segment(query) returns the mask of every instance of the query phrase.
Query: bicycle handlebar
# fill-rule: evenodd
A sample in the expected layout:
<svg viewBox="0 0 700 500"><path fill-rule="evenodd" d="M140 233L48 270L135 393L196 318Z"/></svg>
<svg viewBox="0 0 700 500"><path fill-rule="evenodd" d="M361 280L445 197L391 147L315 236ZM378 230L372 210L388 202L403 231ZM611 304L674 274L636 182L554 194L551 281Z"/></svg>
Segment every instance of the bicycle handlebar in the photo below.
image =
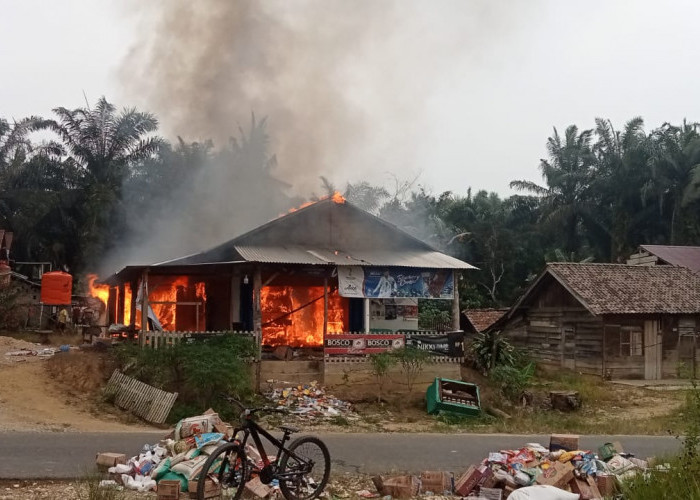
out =
<svg viewBox="0 0 700 500"><path fill-rule="evenodd" d="M228 395L222 394L221 397L231 403L233 403L240 407L243 412L247 412L249 414L254 414L258 412L285 413L289 410L270 407L247 408L242 402Z"/></svg>

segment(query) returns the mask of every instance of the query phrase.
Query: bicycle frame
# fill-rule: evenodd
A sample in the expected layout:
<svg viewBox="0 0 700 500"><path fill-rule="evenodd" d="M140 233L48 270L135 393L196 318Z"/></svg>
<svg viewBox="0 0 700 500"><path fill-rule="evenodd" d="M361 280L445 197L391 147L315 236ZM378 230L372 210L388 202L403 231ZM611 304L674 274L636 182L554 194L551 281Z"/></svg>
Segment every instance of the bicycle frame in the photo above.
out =
<svg viewBox="0 0 700 500"><path fill-rule="evenodd" d="M244 451L249 436L251 436L260 455L263 463L263 468L272 465L262 442L261 436L277 448L277 455L275 459L274 465L279 466L284 453L306 466L312 465L307 460L300 457L285 447L285 445L291 438L290 434L285 432L281 441L275 437L269 432L263 428L252 419L252 415L248 415L243 425L239 428L234 429L233 442L239 442ZM304 471L284 474L277 470L274 474L274 478L290 478L298 475ZM236 435L241 431L245 433L242 441L236 440ZM251 472L260 472L258 469Z"/></svg>

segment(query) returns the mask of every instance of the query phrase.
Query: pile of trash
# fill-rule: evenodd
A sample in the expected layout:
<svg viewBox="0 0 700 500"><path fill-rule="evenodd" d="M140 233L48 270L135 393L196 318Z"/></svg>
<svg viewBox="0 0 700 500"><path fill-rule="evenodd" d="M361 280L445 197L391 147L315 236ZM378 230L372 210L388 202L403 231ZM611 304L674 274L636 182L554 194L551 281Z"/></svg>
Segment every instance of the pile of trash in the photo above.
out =
<svg viewBox="0 0 700 500"><path fill-rule="evenodd" d="M96 459L97 467L110 473L110 479L102 481L101 486L108 487L124 488L141 492L158 491L159 497L167 498L171 493L177 495L182 492L196 493L199 475L207 458L221 443L225 436L230 436L233 431L232 427L221 420L216 412L210 409L202 415L184 419L179 422L172 433L156 444L146 444L139 454L127 460L125 454L115 453L99 453ZM206 487L216 488L215 484Z"/></svg>
<svg viewBox="0 0 700 500"><path fill-rule="evenodd" d="M354 412L351 403L336 398L332 395L326 394L325 390L315 380L308 384L279 388L272 388L266 394L267 399L279 409L286 409L293 415L302 416L304 421L320 421L340 416L352 419L358 418Z"/></svg>
<svg viewBox="0 0 700 500"><path fill-rule="evenodd" d="M65 352L76 348L66 345L58 348L48 347L38 343L33 343L10 337L0 337L0 353L2 353L0 360L0 364L10 364L49 358L59 352Z"/></svg>
<svg viewBox="0 0 700 500"><path fill-rule="evenodd" d="M418 476L373 477L377 493L362 491L360 496L370 498L389 495L394 498L408 498L423 494L431 496L438 495L449 495L486 500L524 500L529 499L552 500L587 500L607 498L617 493L620 481L647 470L652 466L649 460L641 460L624 451L620 443L606 443L594 451L580 449L578 435L551 435L549 449L537 443L529 443L517 450L503 450L492 452L478 465L473 465L457 478L446 472L425 472Z"/></svg>

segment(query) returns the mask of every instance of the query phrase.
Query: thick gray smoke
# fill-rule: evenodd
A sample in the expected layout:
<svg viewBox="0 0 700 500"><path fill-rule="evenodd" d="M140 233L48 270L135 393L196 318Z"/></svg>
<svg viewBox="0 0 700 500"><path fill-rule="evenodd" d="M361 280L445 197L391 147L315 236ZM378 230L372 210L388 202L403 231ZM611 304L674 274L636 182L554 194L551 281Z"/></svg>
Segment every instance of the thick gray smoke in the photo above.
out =
<svg viewBox="0 0 700 500"><path fill-rule="evenodd" d="M454 62L465 58L480 63L482 40L488 36L497 37L508 29L503 12L496 12L489 1L466 2L447 0L437 3L417 1L331 0L164 0L130 3L139 38L121 68L125 100L158 115L163 133L172 142L178 135L187 141L212 139L219 148L248 127L251 112L269 119L270 152L277 155L278 165L270 174L288 185L287 195L305 197L321 191L319 176L324 176L340 187L347 181L369 180L381 184L389 171L402 178L412 178L418 171L435 169L434 155L444 124L429 108L462 75ZM231 161L221 161L195 178L187 178L183 189L132 221L136 241L127 243L106 265L112 269L126 263L159 261L208 248L276 216L290 199L271 199L267 183L252 183L232 169Z"/></svg>
<svg viewBox="0 0 700 500"><path fill-rule="evenodd" d="M351 147L363 144L367 117L361 102L364 96L353 93L367 76L354 70L359 62L387 37L385 28L392 25L394 2L301 2L240 0L168 0L155 3L143 16L142 38L124 66L124 81L130 97L142 96L144 106L158 115L168 136L181 136L189 140L213 139L218 146L237 133L239 125L246 124L252 110L260 117L268 116L273 149L279 159L277 176L293 185L294 192L306 194L319 186L318 176L332 172L342 164Z"/></svg>

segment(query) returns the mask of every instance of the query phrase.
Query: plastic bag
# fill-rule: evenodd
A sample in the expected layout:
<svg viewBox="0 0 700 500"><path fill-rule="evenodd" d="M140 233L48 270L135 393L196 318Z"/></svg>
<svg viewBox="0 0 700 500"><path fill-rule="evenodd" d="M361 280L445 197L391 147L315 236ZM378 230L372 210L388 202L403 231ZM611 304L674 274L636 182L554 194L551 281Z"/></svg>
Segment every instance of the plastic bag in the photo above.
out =
<svg viewBox="0 0 700 500"><path fill-rule="evenodd" d="M550 485L536 485L521 488L514 491L508 496L508 500L578 500L580 496L574 493L568 492Z"/></svg>

